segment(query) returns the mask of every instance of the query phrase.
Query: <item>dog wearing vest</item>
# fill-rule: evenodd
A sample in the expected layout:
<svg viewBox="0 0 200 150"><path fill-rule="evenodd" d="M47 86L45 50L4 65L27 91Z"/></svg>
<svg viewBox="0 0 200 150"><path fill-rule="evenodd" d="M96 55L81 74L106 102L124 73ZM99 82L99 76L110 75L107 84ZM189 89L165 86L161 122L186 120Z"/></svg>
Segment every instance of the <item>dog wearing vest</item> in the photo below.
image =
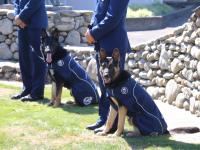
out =
<svg viewBox="0 0 200 150"><path fill-rule="evenodd" d="M65 87L71 90L71 93L76 103L82 106L93 104L98 102L99 96L96 88L95 85L86 72L69 54L66 49L65 49L61 46L60 45L58 40L59 36L58 30L56 29L52 31L50 35L44 30L42 33L41 38L42 45L41 49L44 56L45 61L48 63L49 69L49 74L52 80L52 96L51 100L49 104L51 106L52 104L55 108L61 104L61 100L62 88Z"/></svg>
<svg viewBox="0 0 200 150"><path fill-rule="evenodd" d="M112 57L110 58L106 56L106 52L104 49L100 49L99 56L100 54L99 62L100 60L100 72L105 85L107 88L108 95L110 98L110 109L107 121L105 127L102 131L97 133L97 135L107 135L112 127L114 121L118 113L118 126L116 131L110 136L119 136L123 133L124 129L125 119L127 115L129 118L128 120L130 124L134 126L137 130L128 133L127 136L150 135L160 135L172 133L192 133L199 132L199 128L195 127L188 127L178 128L168 131L167 128L167 124L160 111L151 97L131 76L128 72L124 70L120 70L119 63L120 65L120 56L119 49L115 48L113 51Z"/></svg>

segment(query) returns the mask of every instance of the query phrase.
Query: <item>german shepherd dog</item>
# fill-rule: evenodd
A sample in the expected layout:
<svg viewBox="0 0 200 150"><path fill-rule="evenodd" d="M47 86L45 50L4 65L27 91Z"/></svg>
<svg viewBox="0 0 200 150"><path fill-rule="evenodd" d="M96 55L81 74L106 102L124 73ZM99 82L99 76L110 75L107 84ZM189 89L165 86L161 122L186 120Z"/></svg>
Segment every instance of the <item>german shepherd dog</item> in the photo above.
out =
<svg viewBox="0 0 200 150"><path fill-rule="evenodd" d="M112 127L114 121L118 113L118 124L117 129L112 136L119 136L123 133L124 129L125 119L126 115L129 117L128 122L132 125L138 129L133 132L129 132L127 136L150 135L159 135L177 133L191 133L200 132L199 128L195 127L188 127L178 128L168 131L167 128L167 124L158 108L152 99L149 95L131 76L128 72L124 70L120 70L119 63L120 65L120 54L119 49L115 48L113 51L112 57L107 57L105 49L100 49L99 55L100 55L99 61L100 65L100 72L105 85L107 88L108 94L110 98L111 105L110 106L110 110L106 124L106 125L103 131L96 134L101 135L107 135Z"/></svg>
<svg viewBox="0 0 200 150"><path fill-rule="evenodd" d="M71 93L76 103L82 106L93 104L98 102L99 96L96 88L93 82L90 78L86 72L69 54L66 49L65 49L61 46L60 45L58 40L59 36L58 30L56 29L52 31L50 35L49 36L45 29L42 31L41 40L41 49L45 60L48 64L49 68L49 74L52 80L52 96L51 100L49 104L51 106L52 104L55 108L61 104L61 100L62 88L65 87L71 90Z"/></svg>

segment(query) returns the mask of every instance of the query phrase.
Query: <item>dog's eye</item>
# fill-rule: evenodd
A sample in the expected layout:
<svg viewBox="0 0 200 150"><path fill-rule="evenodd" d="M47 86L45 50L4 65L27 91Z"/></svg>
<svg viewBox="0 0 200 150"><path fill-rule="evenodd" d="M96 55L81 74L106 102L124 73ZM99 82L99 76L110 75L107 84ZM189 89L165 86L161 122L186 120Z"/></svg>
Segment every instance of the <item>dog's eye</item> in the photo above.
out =
<svg viewBox="0 0 200 150"><path fill-rule="evenodd" d="M107 64L105 61L103 64L102 62L102 67L105 68L106 68Z"/></svg>

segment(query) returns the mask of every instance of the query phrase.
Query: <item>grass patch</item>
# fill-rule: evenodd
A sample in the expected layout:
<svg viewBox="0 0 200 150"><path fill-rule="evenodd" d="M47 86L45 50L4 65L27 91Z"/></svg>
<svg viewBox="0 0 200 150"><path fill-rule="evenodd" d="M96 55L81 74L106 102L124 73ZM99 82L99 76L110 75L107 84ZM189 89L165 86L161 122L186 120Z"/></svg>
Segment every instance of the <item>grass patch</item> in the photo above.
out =
<svg viewBox="0 0 200 150"><path fill-rule="evenodd" d="M165 15L169 13L174 11L174 8L166 4L162 4L156 3L157 4L145 5L132 5L128 7L127 16L127 18L132 18L145 17L149 17L156 16Z"/></svg>
<svg viewBox="0 0 200 150"><path fill-rule="evenodd" d="M121 137L117 138L113 138L96 136L93 132L85 129L86 125L95 122L98 116L98 109L97 105L87 107L71 106L63 106L59 108L53 108L46 105L50 98L50 86L46 86L45 91L45 95L46 99L41 101L35 102L29 102L13 101L9 99L10 95L18 91L20 87L12 85L4 85L0 83L0 89L3 93L1 91L0 102L0 150L6 150L11 149L24 150L28 149L35 150L45 149L46 150L80 150L78 149L87 150L118 150L143 149L147 149L152 150L156 149L173 150L171 149L191 150L198 149L200 145L196 144L192 144L184 142L179 142L172 138L168 136L150 137L124 138ZM72 98L69 93L68 89L64 89L62 99L66 101ZM130 130L131 128L127 123L125 128Z"/></svg>

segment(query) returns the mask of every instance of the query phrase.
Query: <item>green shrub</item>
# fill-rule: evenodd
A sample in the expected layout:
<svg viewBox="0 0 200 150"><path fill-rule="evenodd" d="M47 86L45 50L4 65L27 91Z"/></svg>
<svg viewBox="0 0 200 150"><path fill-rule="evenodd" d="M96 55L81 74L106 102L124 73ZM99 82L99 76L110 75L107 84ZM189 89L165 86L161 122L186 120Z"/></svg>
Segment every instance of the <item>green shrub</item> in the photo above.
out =
<svg viewBox="0 0 200 150"><path fill-rule="evenodd" d="M131 18L144 17L149 17L156 16L165 15L173 11L175 9L170 6L166 4L162 4L156 3L157 4L147 5L130 5L128 9L127 16L127 18Z"/></svg>

